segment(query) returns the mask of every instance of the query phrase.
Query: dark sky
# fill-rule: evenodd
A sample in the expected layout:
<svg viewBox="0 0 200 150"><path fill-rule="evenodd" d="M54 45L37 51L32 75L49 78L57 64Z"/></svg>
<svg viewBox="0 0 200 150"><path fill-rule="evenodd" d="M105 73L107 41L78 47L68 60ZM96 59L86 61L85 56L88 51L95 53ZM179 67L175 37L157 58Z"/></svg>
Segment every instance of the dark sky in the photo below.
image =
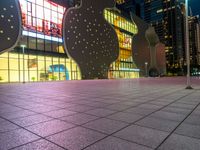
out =
<svg viewBox="0 0 200 150"><path fill-rule="evenodd" d="M189 0L189 3L193 13L193 15L200 15L200 0Z"/></svg>

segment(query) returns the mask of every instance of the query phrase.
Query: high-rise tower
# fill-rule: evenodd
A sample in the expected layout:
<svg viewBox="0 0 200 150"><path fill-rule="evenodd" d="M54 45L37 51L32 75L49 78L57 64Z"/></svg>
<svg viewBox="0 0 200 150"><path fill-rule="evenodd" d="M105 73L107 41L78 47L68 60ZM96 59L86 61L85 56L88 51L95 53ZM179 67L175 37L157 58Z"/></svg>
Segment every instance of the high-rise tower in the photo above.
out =
<svg viewBox="0 0 200 150"><path fill-rule="evenodd" d="M148 23L155 27L156 32L160 38L161 42L165 44L166 59L167 69L168 73L172 73L174 74L181 73L183 69L184 59L185 59L184 30L184 16L182 6L183 5L175 0L144 0L144 20Z"/></svg>
<svg viewBox="0 0 200 150"><path fill-rule="evenodd" d="M199 16L190 16L189 19L189 31L190 35L189 33L190 45L190 54L192 69L194 70L198 68L199 66L200 68L200 25Z"/></svg>

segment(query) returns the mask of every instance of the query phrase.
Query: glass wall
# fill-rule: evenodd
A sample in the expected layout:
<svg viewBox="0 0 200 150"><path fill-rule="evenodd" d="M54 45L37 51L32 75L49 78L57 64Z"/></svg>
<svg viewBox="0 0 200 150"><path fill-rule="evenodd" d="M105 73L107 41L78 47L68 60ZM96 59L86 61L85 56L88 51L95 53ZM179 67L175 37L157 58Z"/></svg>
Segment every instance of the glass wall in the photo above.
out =
<svg viewBox="0 0 200 150"><path fill-rule="evenodd" d="M119 42L120 51L118 59L110 66L109 78L138 78L139 76L139 70L135 64L132 57L132 38L138 31L136 24L131 22L126 19L115 13L110 10L105 10L104 13L104 15L107 21L113 25L117 34Z"/></svg>
<svg viewBox="0 0 200 150"><path fill-rule="evenodd" d="M61 57L51 56L34 55L25 53L6 52L0 55L0 82L26 82L43 81L64 80L77 80L81 79L80 70L79 72L78 66L74 62L73 60Z"/></svg>
<svg viewBox="0 0 200 150"><path fill-rule="evenodd" d="M50 37L53 39L57 39L51 37L56 37L61 38L62 36L62 22L64 11L65 13L65 8L52 2L48 0L19 0L21 7L22 15L22 19L25 32L26 31L33 32L37 31L39 33L44 34L47 36L44 38L48 39L50 35ZM39 37L42 38L42 37L43 36Z"/></svg>
<svg viewBox="0 0 200 150"><path fill-rule="evenodd" d="M105 17L107 21L113 25L117 28L123 29L124 30L133 34L137 34L138 30L136 25L135 23L128 20L116 13L111 10L107 9L105 9L104 14Z"/></svg>
<svg viewBox="0 0 200 150"><path fill-rule="evenodd" d="M51 52L55 52L64 53L64 50L62 40L62 21L65 8L61 6L47 0L19 0L21 7L22 14L23 30L22 34L23 36L19 46L21 45L25 45L28 49L46 51Z"/></svg>

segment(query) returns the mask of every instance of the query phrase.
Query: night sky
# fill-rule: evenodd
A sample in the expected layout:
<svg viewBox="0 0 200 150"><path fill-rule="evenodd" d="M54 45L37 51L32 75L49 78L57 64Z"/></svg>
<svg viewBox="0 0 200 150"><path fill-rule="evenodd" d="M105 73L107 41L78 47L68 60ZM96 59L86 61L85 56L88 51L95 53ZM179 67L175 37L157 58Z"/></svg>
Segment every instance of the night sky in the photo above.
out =
<svg viewBox="0 0 200 150"><path fill-rule="evenodd" d="M189 3L193 13L193 15L200 15L200 0L189 0Z"/></svg>

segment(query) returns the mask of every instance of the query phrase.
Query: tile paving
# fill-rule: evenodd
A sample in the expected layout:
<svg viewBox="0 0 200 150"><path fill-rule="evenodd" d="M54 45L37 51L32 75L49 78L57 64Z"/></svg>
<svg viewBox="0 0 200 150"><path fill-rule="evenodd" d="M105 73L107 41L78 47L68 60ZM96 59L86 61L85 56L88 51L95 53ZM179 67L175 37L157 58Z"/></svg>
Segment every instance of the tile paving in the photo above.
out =
<svg viewBox="0 0 200 150"><path fill-rule="evenodd" d="M15 84L0 84L0 150L6 150L10 149L19 150L109 150L200 150L200 78L192 78L194 90L184 90L186 78L179 78L145 78L129 80L114 80L72 81L37 83Z"/></svg>

